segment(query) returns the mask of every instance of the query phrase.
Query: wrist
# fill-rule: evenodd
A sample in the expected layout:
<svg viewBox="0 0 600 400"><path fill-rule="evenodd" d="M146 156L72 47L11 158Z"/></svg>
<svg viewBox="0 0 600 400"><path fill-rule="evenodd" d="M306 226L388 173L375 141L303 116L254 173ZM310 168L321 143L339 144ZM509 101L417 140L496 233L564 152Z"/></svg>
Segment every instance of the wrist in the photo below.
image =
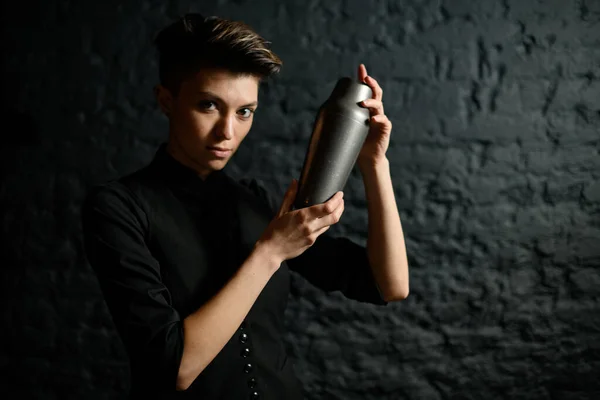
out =
<svg viewBox="0 0 600 400"><path fill-rule="evenodd" d="M359 169L363 175L369 173L371 173L378 170L383 169L389 168L389 160L384 156L377 158L358 158L357 165Z"/></svg>
<svg viewBox="0 0 600 400"><path fill-rule="evenodd" d="M261 264L273 272L277 270L283 261L280 257L277 256L273 249L270 241L266 240L260 240L255 243L254 248L252 253L259 259L261 260Z"/></svg>

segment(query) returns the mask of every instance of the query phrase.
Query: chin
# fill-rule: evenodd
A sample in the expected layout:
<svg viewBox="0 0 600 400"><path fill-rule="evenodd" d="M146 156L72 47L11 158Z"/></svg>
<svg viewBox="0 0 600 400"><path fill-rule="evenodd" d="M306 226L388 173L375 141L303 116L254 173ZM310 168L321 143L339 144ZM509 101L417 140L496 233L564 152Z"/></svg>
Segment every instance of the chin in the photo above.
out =
<svg viewBox="0 0 600 400"><path fill-rule="evenodd" d="M219 170L224 168L230 160L232 156L222 159L211 159L206 163L208 167L215 170Z"/></svg>
<svg viewBox="0 0 600 400"><path fill-rule="evenodd" d="M211 160L208 164L207 166L212 170L220 170L224 168L227 164L229 160Z"/></svg>

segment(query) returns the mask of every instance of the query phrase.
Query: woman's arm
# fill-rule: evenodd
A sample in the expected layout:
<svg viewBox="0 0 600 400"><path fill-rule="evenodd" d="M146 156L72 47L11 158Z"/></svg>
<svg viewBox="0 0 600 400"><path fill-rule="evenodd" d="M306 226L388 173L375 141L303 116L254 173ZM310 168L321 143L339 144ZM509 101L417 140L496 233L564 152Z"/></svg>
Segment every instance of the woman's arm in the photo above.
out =
<svg viewBox="0 0 600 400"><path fill-rule="evenodd" d="M395 199L390 172L390 166L386 154L390 141L392 129L392 123L385 114L383 102L383 90L375 79L367 74L366 67L362 63L358 69L358 79L372 88L373 98L362 101L362 105L368 108L370 112L370 129L359 155L357 163L360 169L363 178L368 206L368 235L367 246L370 263L381 293L385 300L390 301L401 300L407 297L409 292L409 282L408 265L404 237Z"/></svg>
<svg viewBox="0 0 600 400"><path fill-rule="evenodd" d="M363 177L368 208L368 229L367 250L371 267L383 298L387 301L398 301L406 298L409 293L409 278L407 257L404 236L396 203L390 172L388 159L382 159L376 163L370 163L366 162L359 164L360 170Z"/></svg>
<svg viewBox="0 0 600 400"><path fill-rule="evenodd" d="M329 226L338 222L344 208L342 194L339 193L325 203L301 210L290 211L297 189L297 183L295 180L287 191L277 214L256 244L251 254L224 287L210 300L184 320L184 350L177 381L177 390L186 390L200 373L221 350L237 329L264 287L283 261L294 258L303 253L313 245L319 236L329 229Z"/></svg>
<svg viewBox="0 0 600 400"><path fill-rule="evenodd" d="M253 251L240 268L218 293L197 310L185 318L183 322L184 339L183 352L176 385L176 390L186 390L203 370L219 353L237 330L261 292L271 277L277 270L281 262L274 257L267 244L258 242Z"/></svg>

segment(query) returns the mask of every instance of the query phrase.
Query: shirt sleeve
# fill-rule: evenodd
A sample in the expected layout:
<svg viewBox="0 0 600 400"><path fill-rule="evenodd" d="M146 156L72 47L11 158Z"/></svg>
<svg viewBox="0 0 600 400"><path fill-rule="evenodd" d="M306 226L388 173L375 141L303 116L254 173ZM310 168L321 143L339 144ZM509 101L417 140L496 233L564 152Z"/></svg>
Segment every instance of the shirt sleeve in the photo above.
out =
<svg viewBox="0 0 600 400"><path fill-rule="evenodd" d="M290 269L300 274L314 285L327 292L340 291L345 297L359 301L379 305L385 305L389 304L382 297L372 272L369 262L366 248L345 237L333 237L328 231L319 236L313 245L296 258L286 261ZM274 217L280 206L268 191L254 179L246 181L248 185L269 207Z"/></svg>
<svg viewBox="0 0 600 400"><path fill-rule="evenodd" d="M133 382L138 381L149 391L175 391L177 377L183 351L183 329L180 315L171 305L170 293L161 280L159 263L151 254L145 242L148 225L147 216L129 191L122 185L113 182L109 184L94 187L87 195L82 210L82 221L84 245L87 258L96 275L109 310L129 356Z"/></svg>
<svg viewBox="0 0 600 400"><path fill-rule="evenodd" d="M313 284L326 292L340 291L345 297L363 302L387 306L387 302L383 300L373 275L368 259L366 248L344 237L333 237L326 232L317 238L314 244L298 257L287 261L289 268L297 272Z"/></svg>

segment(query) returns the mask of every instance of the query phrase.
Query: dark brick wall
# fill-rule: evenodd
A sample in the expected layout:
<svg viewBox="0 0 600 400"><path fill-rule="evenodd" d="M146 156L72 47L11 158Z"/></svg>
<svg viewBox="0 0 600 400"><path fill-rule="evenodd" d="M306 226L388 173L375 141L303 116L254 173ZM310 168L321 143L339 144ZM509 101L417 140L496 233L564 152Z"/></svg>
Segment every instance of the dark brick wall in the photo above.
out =
<svg viewBox="0 0 600 400"><path fill-rule="evenodd" d="M389 153L396 194L406 236L411 269L411 294L406 301L381 308L350 301L337 294L326 296L295 275L287 317L288 341L298 374L313 399L571 399L600 398L600 76L600 0L279 1L219 1L210 5L187 1L113 1L12 2L4 5L4 41L8 56L4 60L1 203L3 243L2 281L2 398L73 399L123 399L129 384L127 359L93 276L82 254L79 216L82 197L89 185L133 171L147 163L167 134L167 122L158 112L151 92L158 72L150 39L161 26L188 10L246 20L270 41L285 63L281 76L261 89L261 109L253 130L230 166L232 174L256 176L280 196L290 179L298 176L316 110L340 75L353 75L359 62L364 62L383 87L386 110L395 125ZM360 174L353 173L346 188L347 210L336 232L365 243L367 214Z"/></svg>

